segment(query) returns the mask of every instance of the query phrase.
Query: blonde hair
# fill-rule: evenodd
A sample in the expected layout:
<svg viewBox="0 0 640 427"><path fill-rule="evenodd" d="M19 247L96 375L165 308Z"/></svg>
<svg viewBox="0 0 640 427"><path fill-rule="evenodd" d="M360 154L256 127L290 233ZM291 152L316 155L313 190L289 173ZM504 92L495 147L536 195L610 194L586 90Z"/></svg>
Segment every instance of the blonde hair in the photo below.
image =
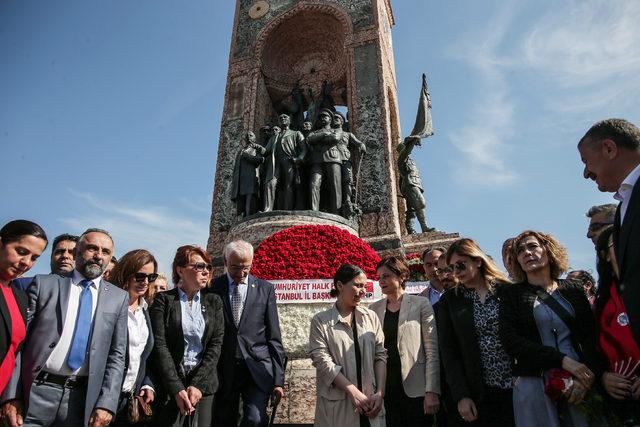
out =
<svg viewBox="0 0 640 427"><path fill-rule="evenodd" d="M569 266L569 261L567 252L565 247L561 245L559 241L552 235L532 230L526 230L515 237L510 248L509 269L511 274L516 281L521 282L528 280L526 274L517 259L518 247L523 240L528 237L534 237L546 252L548 258L550 269L550 274L552 279L558 279L562 274L568 270Z"/></svg>
<svg viewBox="0 0 640 427"><path fill-rule="evenodd" d="M462 238L452 243L446 254L446 260L449 265L451 263L451 259L454 254L461 256L469 257L475 260L480 260L481 262L479 269L488 288L491 290L496 282L510 283L510 281L506 275L502 272L496 264L479 246L473 239L467 238Z"/></svg>

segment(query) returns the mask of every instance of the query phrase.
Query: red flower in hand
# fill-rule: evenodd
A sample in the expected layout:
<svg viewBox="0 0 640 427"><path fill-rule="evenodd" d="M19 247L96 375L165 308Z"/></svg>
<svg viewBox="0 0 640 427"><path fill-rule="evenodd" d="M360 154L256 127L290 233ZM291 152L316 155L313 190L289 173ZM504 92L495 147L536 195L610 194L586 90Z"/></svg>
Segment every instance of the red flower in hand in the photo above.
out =
<svg viewBox="0 0 640 427"><path fill-rule="evenodd" d="M573 381L571 373L563 369L554 368L547 371L544 378L545 379L544 384L545 393L553 400L559 400L563 398L570 388Z"/></svg>

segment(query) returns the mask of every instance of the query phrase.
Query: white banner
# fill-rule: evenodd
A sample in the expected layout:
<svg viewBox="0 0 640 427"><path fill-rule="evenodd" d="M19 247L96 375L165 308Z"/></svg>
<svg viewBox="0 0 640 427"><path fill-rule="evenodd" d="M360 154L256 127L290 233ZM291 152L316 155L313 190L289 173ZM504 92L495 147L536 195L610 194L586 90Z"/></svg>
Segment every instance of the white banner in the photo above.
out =
<svg viewBox="0 0 640 427"><path fill-rule="evenodd" d="M333 286L333 279L302 279L300 280L271 280L275 289L277 303L292 304L326 303L335 301L335 298L331 298L329 294ZM381 290L377 281L368 281L365 288L366 292L363 302L370 303L375 301L383 297ZM412 294L421 292L426 286L426 282L407 282L405 288L407 292Z"/></svg>

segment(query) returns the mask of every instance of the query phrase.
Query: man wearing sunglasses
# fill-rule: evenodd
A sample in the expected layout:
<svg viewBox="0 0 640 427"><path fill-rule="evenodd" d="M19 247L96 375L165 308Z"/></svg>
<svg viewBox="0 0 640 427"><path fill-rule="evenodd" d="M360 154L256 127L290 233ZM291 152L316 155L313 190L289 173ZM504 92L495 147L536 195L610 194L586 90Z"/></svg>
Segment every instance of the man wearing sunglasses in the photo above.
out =
<svg viewBox="0 0 640 427"><path fill-rule="evenodd" d="M605 204L603 205L597 205L590 208L586 215L590 220L588 227L587 236L595 245L601 233L608 227L613 225L617 205L613 204Z"/></svg>
<svg viewBox="0 0 640 427"><path fill-rule="evenodd" d="M267 425L266 407L270 397L275 401L279 401L284 395L284 351L282 342L273 284L250 275L253 257L253 247L247 242L239 240L227 244L223 251L223 257L226 272L212 283L211 291L220 295L224 305L225 328L223 345L218 369L222 385L215 398L214 425L227 426L237 426L239 411L239 398L242 397L242 426L260 426Z"/></svg>
<svg viewBox="0 0 640 427"><path fill-rule="evenodd" d="M446 260L446 256L444 255L440 256L437 262L437 268L436 272L437 276L445 291L450 289L456 286L458 282L453 272L453 266L447 264Z"/></svg>

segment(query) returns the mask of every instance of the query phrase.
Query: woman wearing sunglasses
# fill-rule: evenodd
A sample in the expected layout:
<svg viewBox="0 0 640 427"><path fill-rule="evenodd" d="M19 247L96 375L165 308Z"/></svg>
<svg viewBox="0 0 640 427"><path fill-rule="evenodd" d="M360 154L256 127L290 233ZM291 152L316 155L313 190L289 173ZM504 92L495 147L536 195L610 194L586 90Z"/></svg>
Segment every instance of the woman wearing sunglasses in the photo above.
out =
<svg viewBox="0 0 640 427"><path fill-rule="evenodd" d="M153 425L180 427L210 426L212 422L213 398L218 386L217 364L220 355L224 330L223 306L220 297L213 293L200 292L209 284L212 268L210 257L204 249L189 244L178 248L174 259L172 279L175 287L169 291L158 293L150 310L155 340L155 345L153 355L154 367L162 393L158 392L159 411Z"/></svg>
<svg viewBox="0 0 640 427"><path fill-rule="evenodd" d="M460 284L445 293L436 306L437 314L438 333L441 355L445 369L445 376L454 402L456 402L461 421L483 426L513 426L513 413L511 387L512 378L509 358L500 342L498 328L498 299L497 294L500 288L504 287L508 280L495 264L472 239L465 238L455 241L449 248L446 255L447 263L453 265L454 274Z"/></svg>
<svg viewBox="0 0 640 427"><path fill-rule="evenodd" d="M514 406L516 426L557 426L561 425L582 426L588 425L587 421L574 404L581 402L594 382L600 361L595 344L596 336L593 313L582 286L579 282L559 278L568 269L568 257L565 249L553 236L535 231L525 231L515 238L511 247L510 270L517 283L503 290L501 294L500 316L501 338L505 348L511 357L514 377ZM552 385L557 383L564 385L554 393ZM567 386L570 379L573 385Z"/></svg>
<svg viewBox="0 0 640 427"><path fill-rule="evenodd" d="M153 349L154 342L148 310L148 302L151 296L153 284L157 277L157 263L153 255L144 249L132 250L124 255L110 273L110 281L117 286L128 292L129 296L128 319L128 329L127 366L115 421L112 425L121 426L130 425L129 412L129 402L137 396L141 396L147 404L151 404L155 397L154 387L148 375L146 362Z"/></svg>

